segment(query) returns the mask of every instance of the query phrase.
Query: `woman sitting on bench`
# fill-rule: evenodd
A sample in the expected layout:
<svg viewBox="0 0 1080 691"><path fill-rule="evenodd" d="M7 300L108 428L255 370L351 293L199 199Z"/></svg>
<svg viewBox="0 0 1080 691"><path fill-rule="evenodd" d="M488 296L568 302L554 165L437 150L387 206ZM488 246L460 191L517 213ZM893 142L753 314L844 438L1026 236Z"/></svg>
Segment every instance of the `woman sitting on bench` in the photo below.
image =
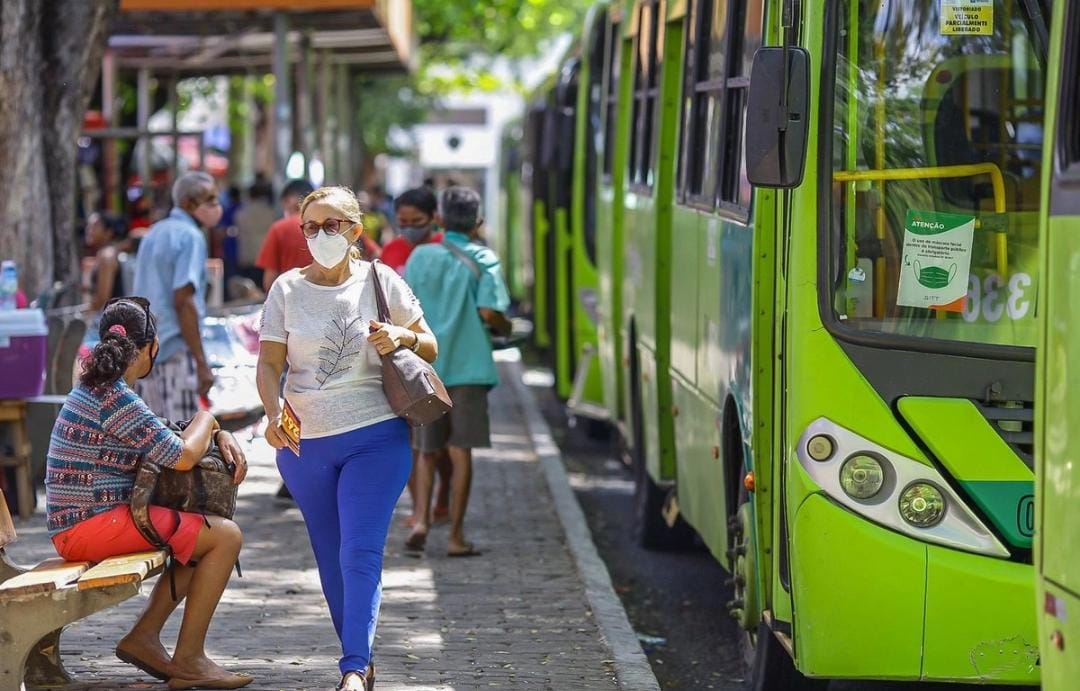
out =
<svg viewBox="0 0 1080 691"><path fill-rule="evenodd" d="M205 411L200 411L179 437L160 422L131 386L151 371L158 348L156 324L145 298L125 297L108 302L100 316L100 342L86 360L80 382L69 395L54 426L48 454L46 488L49 533L58 552L65 560L97 562L116 555L154 550L135 527L129 506L138 461L144 456L160 466L185 471L197 466L215 434L226 459L237 463L236 482L242 482L247 465L238 443ZM143 614L116 648L117 657L168 683L171 689L205 688L234 689L250 684L252 677L227 671L206 657L204 646L209 623L239 555L242 539L239 527L229 519L151 507L151 519L159 534L171 545L177 563L175 575L177 602L172 599L168 579L159 578ZM183 597L188 596L175 652L170 658L159 637L166 621Z"/></svg>

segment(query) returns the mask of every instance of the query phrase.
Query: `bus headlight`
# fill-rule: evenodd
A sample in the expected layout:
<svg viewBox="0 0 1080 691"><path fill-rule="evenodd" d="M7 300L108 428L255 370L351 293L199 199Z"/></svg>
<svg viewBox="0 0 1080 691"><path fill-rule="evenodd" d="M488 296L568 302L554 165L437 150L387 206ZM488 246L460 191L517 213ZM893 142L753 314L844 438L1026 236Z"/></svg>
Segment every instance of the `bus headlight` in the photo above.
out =
<svg viewBox="0 0 1080 691"><path fill-rule="evenodd" d="M900 496L899 503L899 510L903 518L912 525L921 528L931 527L939 523L944 516L946 507L944 498L939 490L933 485L923 482L915 482L904 489Z"/></svg>
<svg viewBox="0 0 1080 691"><path fill-rule="evenodd" d="M856 499L869 499L879 492L884 482L884 472L880 462L872 456L859 454L848 458L841 467L840 474L840 483L845 493Z"/></svg>
<svg viewBox="0 0 1080 691"><path fill-rule="evenodd" d="M1010 557L1009 551L933 465L888 449L825 418L818 418L806 428L796 447L799 465L822 492L834 502L861 517L914 539L970 552L1002 558Z"/></svg>

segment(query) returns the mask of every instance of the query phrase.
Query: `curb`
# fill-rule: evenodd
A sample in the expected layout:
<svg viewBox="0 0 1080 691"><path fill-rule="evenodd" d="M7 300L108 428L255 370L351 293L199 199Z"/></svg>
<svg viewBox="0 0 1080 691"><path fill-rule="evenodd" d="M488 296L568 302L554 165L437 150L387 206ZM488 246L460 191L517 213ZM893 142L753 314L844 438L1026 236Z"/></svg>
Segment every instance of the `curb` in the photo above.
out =
<svg viewBox="0 0 1080 691"><path fill-rule="evenodd" d="M560 523L566 536L568 547L584 584L585 594L606 645L612 654L613 664L620 688L635 691L660 691L660 687L623 606L614 590L608 570L598 553L584 515L571 487L561 458L561 454L531 392L522 381L523 364L519 360L501 362L509 371L508 382L516 393L521 406L529 435L544 473Z"/></svg>

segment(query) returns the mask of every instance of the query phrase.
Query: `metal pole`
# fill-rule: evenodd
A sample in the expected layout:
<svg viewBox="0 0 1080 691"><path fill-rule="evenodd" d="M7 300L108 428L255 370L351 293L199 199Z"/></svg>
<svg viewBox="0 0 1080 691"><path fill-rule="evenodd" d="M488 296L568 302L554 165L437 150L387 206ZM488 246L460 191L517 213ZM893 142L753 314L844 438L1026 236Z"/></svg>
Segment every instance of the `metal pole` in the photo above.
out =
<svg viewBox="0 0 1080 691"><path fill-rule="evenodd" d="M274 28L273 71L275 80L274 127L274 164L273 179L276 193L280 193L285 183L285 172L288 160L292 150L292 123L291 78L288 55L289 18L284 12L277 12L274 16Z"/></svg>
<svg viewBox="0 0 1080 691"><path fill-rule="evenodd" d="M317 115L315 119L317 134L317 150L324 169L324 179L331 180L335 178L336 174L334 167L332 152L332 128L335 117L330 108L330 59L328 51L321 51L318 56Z"/></svg>
<svg viewBox="0 0 1080 691"><path fill-rule="evenodd" d="M144 131L148 130L148 122L150 114L150 71L145 68L140 68L137 73L137 126L139 130ZM138 148L138 157L137 162L139 176L144 194L152 185L152 175L150 158L152 138L148 136L141 136L135 141Z"/></svg>
<svg viewBox="0 0 1080 691"><path fill-rule="evenodd" d="M178 98L178 81L176 75L171 74L168 81L169 86L168 103L171 119L171 128L173 133L172 140L172 154L171 177L169 181L169 190L179 175L179 137L175 134L179 130L178 123L178 111L179 107Z"/></svg>
<svg viewBox="0 0 1080 691"><path fill-rule="evenodd" d="M253 180L256 167L256 150L255 113L256 107L254 81L257 77L246 75L243 79L243 94L245 113L243 135L243 156L240 162L240 175L239 180L247 187Z"/></svg>
<svg viewBox="0 0 1080 691"><path fill-rule="evenodd" d="M119 165L115 141L107 141L103 148L104 187L100 203L104 208L108 208L115 212L119 212L116 190L118 185ZM110 128L116 125L115 111L116 77L117 79L115 55L111 50L106 49L103 56L102 67L102 115Z"/></svg>
<svg viewBox="0 0 1080 691"><path fill-rule="evenodd" d="M298 118L298 125L297 129L300 141L300 149L304 159L304 172L303 177L310 178L310 163L315 146L313 109L314 95L314 55L310 33L304 32L301 37L299 54L300 62L297 74L298 78L297 90Z"/></svg>
<svg viewBox="0 0 1080 691"><path fill-rule="evenodd" d="M337 85L337 92L336 96L338 133L337 144L337 176L336 183L344 185L350 185L355 173L353 164L351 139L353 125L352 112L350 108L350 98L351 90L349 81L348 66L340 63L337 67L336 81Z"/></svg>

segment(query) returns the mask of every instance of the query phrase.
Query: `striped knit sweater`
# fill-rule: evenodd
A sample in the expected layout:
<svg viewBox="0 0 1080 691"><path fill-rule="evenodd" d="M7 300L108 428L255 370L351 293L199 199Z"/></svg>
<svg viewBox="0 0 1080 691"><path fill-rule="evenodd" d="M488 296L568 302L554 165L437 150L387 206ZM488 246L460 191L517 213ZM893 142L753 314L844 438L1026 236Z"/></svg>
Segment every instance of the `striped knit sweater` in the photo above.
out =
<svg viewBox="0 0 1080 691"><path fill-rule="evenodd" d="M52 432L47 459L46 489L47 497L47 524L50 535L55 535L87 519L130 501L138 461L144 456L164 467L172 467L179 461L183 447L180 438L157 419L143 400L122 379L101 390L93 390L81 384L74 388L61 410Z"/></svg>

